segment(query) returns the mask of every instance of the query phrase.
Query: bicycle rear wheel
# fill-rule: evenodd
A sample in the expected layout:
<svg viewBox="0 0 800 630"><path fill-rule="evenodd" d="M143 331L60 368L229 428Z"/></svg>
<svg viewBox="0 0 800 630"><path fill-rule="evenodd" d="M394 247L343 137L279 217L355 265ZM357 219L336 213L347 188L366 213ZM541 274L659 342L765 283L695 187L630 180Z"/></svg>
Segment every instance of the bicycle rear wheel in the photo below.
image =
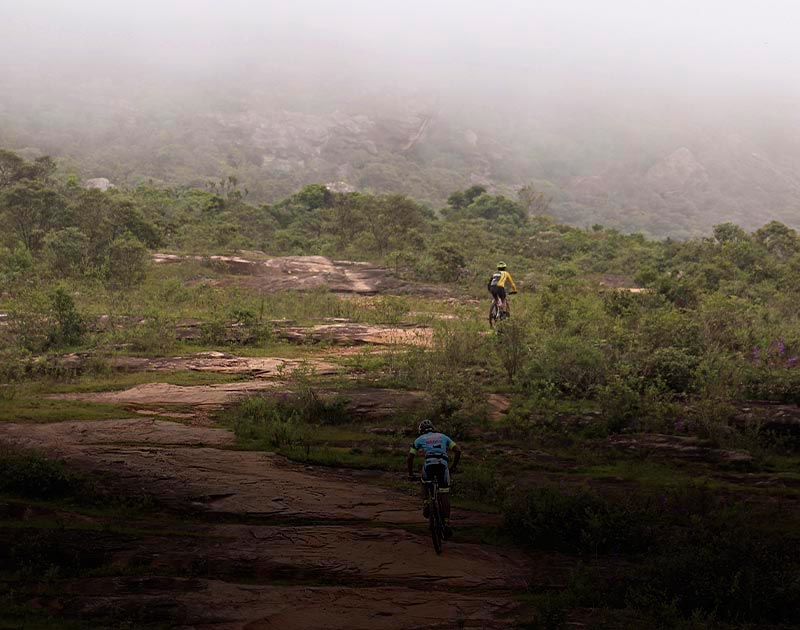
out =
<svg viewBox="0 0 800 630"><path fill-rule="evenodd" d="M437 555L441 554L443 550L444 534L444 529L438 499L438 492L432 485L429 489L430 511L429 521L433 545Z"/></svg>
<svg viewBox="0 0 800 630"><path fill-rule="evenodd" d="M495 322L501 317L501 310L494 301L493 301L489 311L489 321L490 327L493 327Z"/></svg>

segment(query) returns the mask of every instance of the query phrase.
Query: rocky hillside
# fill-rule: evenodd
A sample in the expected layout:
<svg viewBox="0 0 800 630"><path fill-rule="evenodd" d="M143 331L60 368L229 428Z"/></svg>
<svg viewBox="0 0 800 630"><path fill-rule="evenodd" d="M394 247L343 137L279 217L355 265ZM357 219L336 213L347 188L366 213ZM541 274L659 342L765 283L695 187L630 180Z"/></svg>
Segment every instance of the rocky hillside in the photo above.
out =
<svg viewBox="0 0 800 630"><path fill-rule="evenodd" d="M33 92L13 89L24 77L0 77L0 144L30 158L45 152L57 158L64 172L77 172L83 179L105 177L120 186L146 182L200 186L234 174L252 201L273 201L310 182L334 183L341 189L403 192L438 207L452 191L480 182L495 192L513 195L520 186L531 182L554 198L551 213L559 221L587 226L598 223L657 236L685 237L706 232L713 225L730 220L752 230L773 219L800 226L800 125L780 116L761 128L748 122L710 122L714 116L697 117L690 122L615 116L605 109L588 118L580 108L562 116L537 110L517 112L513 117L485 110L465 110L427 94L324 84L305 92L299 83L180 88L161 83L142 90L132 83L114 83L115 97L108 98L109 77L89 77L57 89L44 81Z"/></svg>

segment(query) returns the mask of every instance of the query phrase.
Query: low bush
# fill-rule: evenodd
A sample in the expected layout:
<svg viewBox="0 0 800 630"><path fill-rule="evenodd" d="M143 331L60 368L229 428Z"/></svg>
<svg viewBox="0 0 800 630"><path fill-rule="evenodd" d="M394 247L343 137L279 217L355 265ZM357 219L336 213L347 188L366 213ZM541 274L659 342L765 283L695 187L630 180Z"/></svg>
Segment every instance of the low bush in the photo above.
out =
<svg viewBox="0 0 800 630"><path fill-rule="evenodd" d="M531 358L518 371L518 381L525 389L531 384L544 382L553 383L564 396L581 398L586 396L592 389L604 383L608 372L602 350L591 341L580 337L563 335L558 335L538 341L538 346L531 347Z"/></svg>
<svg viewBox="0 0 800 630"><path fill-rule="evenodd" d="M614 504L588 491L569 493L549 488L538 488L514 495L505 507L505 529L518 543L526 546L570 552L629 551L641 551L652 543L646 502L632 500Z"/></svg>
<svg viewBox="0 0 800 630"><path fill-rule="evenodd" d="M489 468L473 465L458 471L453 486L455 496L490 504L501 506L504 502L509 483Z"/></svg>
<svg viewBox="0 0 800 630"><path fill-rule="evenodd" d="M617 604L647 613L658 627L674 627L689 619L730 623L800 623L800 538L797 534L797 518L767 508L753 510L752 506L729 506L705 486L691 486L658 496L631 498L605 498L586 491L569 493L550 488L532 490L512 496L506 504L504 529L518 544L570 553L611 552L642 558L643 564L630 568L612 584L596 584ZM582 603L594 606L600 604L594 596Z"/></svg>
<svg viewBox="0 0 800 630"><path fill-rule="evenodd" d="M291 409L262 397L256 396L246 398L229 411L229 415L233 417L234 432L238 440L254 444L261 448L269 447L276 448L291 447L306 444L311 433L311 428L304 420L297 409Z"/></svg>
<svg viewBox="0 0 800 630"><path fill-rule="evenodd" d="M67 471L61 461L46 458L36 453L0 453L0 492L31 498L54 498L72 495L78 492L83 484L79 477Z"/></svg>
<svg viewBox="0 0 800 630"><path fill-rule="evenodd" d="M656 613L670 621L669 616L686 617L699 616L731 623L800 623L800 544L777 535L763 533L763 525L750 516L725 514L724 520L715 515L703 521L694 518L691 527L663 539L660 553L648 559L644 567L631 576L627 591L628 602L635 607Z"/></svg>

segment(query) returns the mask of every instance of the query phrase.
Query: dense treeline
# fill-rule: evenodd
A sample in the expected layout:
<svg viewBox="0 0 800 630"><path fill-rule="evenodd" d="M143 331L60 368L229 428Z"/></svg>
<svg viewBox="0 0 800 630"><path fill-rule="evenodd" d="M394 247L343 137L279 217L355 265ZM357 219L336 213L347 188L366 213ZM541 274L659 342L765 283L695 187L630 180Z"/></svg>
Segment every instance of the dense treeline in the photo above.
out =
<svg viewBox="0 0 800 630"><path fill-rule="evenodd" d="M699 294L717 291L744 298L756 296L760 286L782 291L797 291L800 242L794 230L775 221L750 234L733 224L719 224L708 238L685 241L649 241L640 235L624 235L597 224L587 231L556 224L547 216L548 199L530 186L520 190L517 200L487 193L481 185L451 194L446 208L432 209L405 196L333 192L321 185L310 185L275 204L251 205L235 178L209 184L206 190L187 188L83 189L76 177L56 178L54 162L46 156L29 163L12 152L0 150L0 252L3 274L12 273L33 265L58 277L92 273L123 284L137 280L139 273L130 278L115 277L115 268L141 267L143 248L210 253L246 248L262 250L272 255L315 254L381 261L402 272L424 277L433 274L446 281L483 274L498 256L508 259L513 269L531 271L537 279L574 277L589 274L626 274L642 286L655 288L681 306L696 302Z"/></svg>
<svg viewBox="0 0 800 630"><path fill-rule="evenodd" d="M731 223L716 226L709 237L686 241L650 241L639 235L625 235L599 225L586 230L556 224L546 215L548 199L530 186L520 190L517 199L489 194L480 185L452 193L445 208L433 209L404 196L334 192L321 185L309 185L276 204L250 205L234 177L208 186L208 190L142 187L131 189L84 189L74 177L59 178L49 157L29 162L6 150L0 153L0 263L6 310L25 297L28 306L43 301L42 288L61 283L61 298L50 296L49 316L65 324L38 347L77 339L70 294L81 289L125 293L146 278L150 251L158 248L202 254L257 248L271 255L314 254L382 262L405 278L457 284L480 296L488 273L500 257L536 298L526 309L528 330L520 331L523 354L504 358L518 387L529 391L553 388L561 395L600 394L617 401L653 389L679 393L732 391L737 396L791 399L795 391L800 335L796 304L800 295L800 239L794 230L776 221L750 233ZM596 291L602 283L608 288L636 285L645 292Z"/></svg>
<svg viewBox="0 0 800 630"><path fill-rule="evenodd" d="M212 184L206 189L84 189L75 177L59 178L49 158L28 162L10 152L0 152L0 312L0 396L9 400L42 377L71 376L63 355L76 349L83 356L80 369L103 374L105 358L119 352L161 355L240 344L276 344L273 323L284 318L305 322L334 317L381 322L402 322L421 307L402 297L380 296L365 310L357 302L322 292L272 294L267 300L239 287L215 284L213 260L192 260L169 267L149 264L156 248L202 255L256 249L271 255L314 254L381 262L406 279L450 284L454 291L485 297L485 280L499 258L505 260L524 290L514 298L513 318L487 336L483 305L428 300L425 308L456 310L457 318L434 318L432 344L363 357L370 384L427 391L433 407L418 410L467 445L473 428L487 429L457 487L467 499L493 504L504 513L503 531L521 545L581 555L620 554L644 563L615 577L584 575L548 605L561 616L575 606L631 609L657 618L661 627L679 627L690 618L700 623L797 623L797 528L792 507L800 433L795 422L756 413L752 401L800 403L800 236L776 221L750 233L731 223L717 225L707 238L655 241L596 225L584 230L557 224L547 217L548 198L530 186L520 190L516 199L490 194L480 185L452 193L444 208L430 208L405 196L334 192L321 185L310 185L275 204L252 205L234 178ZM717 497L714 488L696 487L694 474L709 475L706 464L642 468L641 488L630 497L525 487L526 458L507 457L506 440L531 453L554 453L575 465L570 474L606 477L616 466L646 464L646 455L625 456L608 445L649 432L717 450L745 458L714 462L721 470L744 468L786 479L787 487L764 488L771 501L729 505L728 494L760 492L754 487L730 485ZM233 411L238 438L257 439L291 457L326 465L343 463L315 440L317 423L354 422L335 401L322 403L314 394L308 373L291 376L312 406L287 409L261 398L247 398ZM365 466L393 470L399 459L353 448L346 456ZM511 405L503 422L488 424L488 394L508 395ZM201 334L190 350L176 339L181 317L201 322ZM486 439L501 439L499 460L480 450Z"/></svg>

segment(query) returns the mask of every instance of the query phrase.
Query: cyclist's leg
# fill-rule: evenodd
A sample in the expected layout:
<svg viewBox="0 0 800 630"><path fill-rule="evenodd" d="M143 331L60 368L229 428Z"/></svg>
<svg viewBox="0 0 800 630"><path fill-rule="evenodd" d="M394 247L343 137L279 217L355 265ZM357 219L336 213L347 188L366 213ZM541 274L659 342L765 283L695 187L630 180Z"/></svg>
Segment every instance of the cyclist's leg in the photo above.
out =
<svg viewBox="0 0 800 630"><path fill-rule="evenodd" d="M496 305L498 309L502 308L502 297L501 299L502 291L502 287L492 287L491 292L494 304Z"/></svg>
<svg viewBox="0 0 800 630"><path fill-rule="evenodd" d="M442 511L443 517L446 523L449 522L451 508L450 503L450 479L449 468L442 464L442 470L439 481Z"/></svg>
<svg viewBox="0 0 800 630"><path fill-rule="evenodd" d="M429 510L428 487L426 483L420 483L420 490L423 507L423 516L427 519L429 516ZM426 474L426 468L423 463L421 474L421 479L425 482L428 478Z"/></svg>
<svg viewBox="0 0 800 630"><path fill-rule="evenodd" d="M504 312L508 313L507 307L506 292L504 287L497 287L497 291L498 307Z"/></svg>
<svg viewBox="0 0 800 630"><path fill-rule="evenodd" d="M438 467L437 473L439 484L439 501L446 538L452 537L452 530L450 526L451 503L450 502L450 480L449 469L446 465L442 464Z"/></svg>

